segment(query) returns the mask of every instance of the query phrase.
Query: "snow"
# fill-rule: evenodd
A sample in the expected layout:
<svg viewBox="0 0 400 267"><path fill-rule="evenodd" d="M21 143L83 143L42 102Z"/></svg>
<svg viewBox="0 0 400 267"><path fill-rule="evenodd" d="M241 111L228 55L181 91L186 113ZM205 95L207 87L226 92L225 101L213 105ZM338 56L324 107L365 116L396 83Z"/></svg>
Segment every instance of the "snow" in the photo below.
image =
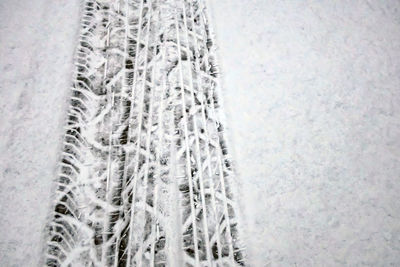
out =
<svg viewBox="0 0 400 267"><path fill-rule="evenodd" d="M77 50L77 68L72 87L74 94L71 100L62 156L62 166L54 198L54 211L48 229L46 260L47 265L60 264L108 266L112 265L142 266L187 265L201 266L208 262L208 266L240 263L242 258L237 240L236 209L232 204L229 182L232 176L230 157L226 150L222 123L219 117L219 102L217 96L213 46L207 28L208 22L203 15L203 5L196 2L186 6L183 1L167 2L133 2L111 0L102 2L87 0L84 4L83 26L80 32L80 44ZM133 70L124 65L126 60L134 64ZM169 211L174 209L179 212L172 213L178 217L172 217ZM176 188L161 194L164 188ZM197 72L191 71L192 63ZM127 52L135 50L135 56Z"/></svg>
<svg viewBox="0 0 400 267"><path fill-rule="evenodd" d="M241 0L210 1L219 48L224 80L225 109L236 155L236 162L240 177L242 196L240 203L245 208L247 217L245 238L250 266L320 266L380 266L399 265L400 233L400 206L397 196L400 188L399 139L400 62L399 1L250 1L245 6Z"/></svg>
<svg viewBox="0 0 400 267"><path fill-rule="evenodd" d="M399 139L400 62L399 3L395 1L249 1L245 7L240 0L209 0L223 74L223 89L231 143L234 150L241 194L239 200L245 216L243 238L247 247L249 266L276 266L399 265L400 235L400 205L396 196L400 190ZM35 266L40 258L43 227L48 213L51 189L59 154L72 67L72 57L77 38L79 1L58 0L10 1L0 2L0 126L0 172L0 266Z"/></svg>
<svg viewBox="0 0 400 267"><path fill-rule="evenodd" d="M49 210L50 194L61 143L67 100L69 92L73 56L79 20L79 1L64 0L4 1L0 1L0 124L0 149L1 153L0 168L0 266L37 266L42 246L42 232Z"/></svg>

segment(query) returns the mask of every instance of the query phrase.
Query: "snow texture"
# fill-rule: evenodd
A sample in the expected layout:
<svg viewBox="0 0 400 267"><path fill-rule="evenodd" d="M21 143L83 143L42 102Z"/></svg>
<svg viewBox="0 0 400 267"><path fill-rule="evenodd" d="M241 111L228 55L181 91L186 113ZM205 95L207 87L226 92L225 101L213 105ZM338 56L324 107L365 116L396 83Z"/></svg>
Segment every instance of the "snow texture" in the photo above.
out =
<svg viewBox="0 0 400 267"><path fill-rule="evenodd" d="M398 199L400 188L400 1L277 1L252 0L244 6L241 0L210 0L222 74L224 81L222 88L226 112L236 156L236 166L239 171L242 193L239 201L246 212L245 240L249 266L400 266L400 203Z"/></svg>
<svg viewBox="0 0 400 267"><path fill-rule="evenodd" d="M221 94L228 119L225 133L231 134L231 143L235 151L235 166L239 172L240 193L238 200L245 217L243 240L248 254L246 263L251 266L400 266L400 206L397 195L400 190L399 174L400 128L399 110L400 64L400 5L398 1L277 1L251 0L245 7L242 0L208 0L217 37L219 61L222 65L223 79ZM51 184L62 143L61 138L72 69L72 57L77 38L79 0L44 0L20 1L2 0L0 4L0 147L2 154L0 165L0 266L37 266L41 252L41 234L49 207Z"/></svg>
<svg viewBox="0 0 400 267"><path fill-rule="evenodd" d="M52 1L47 0L19 1L4 0L0 2L0 149L1 153L0 168L0 266L37 266L43 242L42 235L50 205L50 194L61 144L63 121L67 107L68 91L72 73L72 62L79 22L79 1L63 0Z"/></svg>

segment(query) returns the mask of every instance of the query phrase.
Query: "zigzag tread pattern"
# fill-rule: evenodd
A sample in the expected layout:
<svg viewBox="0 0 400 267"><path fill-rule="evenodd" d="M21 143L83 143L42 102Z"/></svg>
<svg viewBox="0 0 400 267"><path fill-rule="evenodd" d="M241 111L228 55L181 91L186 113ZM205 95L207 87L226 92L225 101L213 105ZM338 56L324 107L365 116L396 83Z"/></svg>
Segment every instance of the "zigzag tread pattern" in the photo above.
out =
<svg viewBox="0 0 400 267"><path fill-rule="evenodd" d="M219 93L218 70L216 62L215 47L204 0L84 0L80 34L75 63L76 69L73 80L59 174L57 178L51 217L47 226L45 266L245 266L245 252L239 238L238 216L231 183L234 173L224 134Z"/></svg>

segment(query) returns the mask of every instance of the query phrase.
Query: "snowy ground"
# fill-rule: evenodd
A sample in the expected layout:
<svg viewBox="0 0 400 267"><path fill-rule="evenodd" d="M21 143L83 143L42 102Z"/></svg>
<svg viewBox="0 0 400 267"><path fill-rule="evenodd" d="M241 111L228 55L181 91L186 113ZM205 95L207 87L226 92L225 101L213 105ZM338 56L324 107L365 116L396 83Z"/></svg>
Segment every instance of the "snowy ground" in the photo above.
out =
<svg viewBox="0 0 400 267"><path fill-rule="evenodd" d="M400 262L400 204L398 200L400 168L399 160L400 152L400 76L400 3L395 1L253 1L244 7L241 0L211 1L217 35L224 78L226 112L229 116L234 147L243 190L242 204L248 209L247 246L251 266L265 266L268 262L273 266L398 266Z"/></svg>
<svg viewBox="0 0 400 267"><path fill-rule="evenodd" d="M246 215L245 236L250 266L333 266L341 265L360 266L400 265L400 205L396 197L400 187L399 176L400 120L398 116L400 95L398 73L400 69L400 5L395 1L321 1L253 1L245 7L240 0L210 0L224 78L225 111L227 115L242 191L240 202ZM40 254L42 228L47 214L52 180L54 176L71 73L71 66L78 24L78 1L63 1L36 0L32 1L1 1L0 6L0 49L1 89L0 148L1 152L0 221L0 266L35 266Z"/></svg>
<svg viewBox="0 0 400 267"><path fill-rule="evenodd" d="M61 137L72 68L72 60L79 18L79 10L78 1L62 0L58 1L37 0L33 1L0 1L0 103L0 148L1 154L0 169L0 266L37 266L41 245L41 234L46 217L48 213L51 187L51 182L54 178L56 164L61 142Z"/></svg>

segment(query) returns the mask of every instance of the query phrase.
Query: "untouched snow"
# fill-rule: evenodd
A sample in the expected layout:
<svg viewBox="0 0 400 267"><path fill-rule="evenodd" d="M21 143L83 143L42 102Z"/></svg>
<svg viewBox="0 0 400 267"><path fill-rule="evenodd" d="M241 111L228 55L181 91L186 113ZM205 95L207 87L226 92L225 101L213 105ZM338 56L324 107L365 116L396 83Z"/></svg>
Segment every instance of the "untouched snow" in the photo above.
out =
<svg viewBox="0 0 400 267"><path fill-rule="evenodd" d="M37 266L42 244L42 232L46 217L49 212L50 194L58 156L71 77L72 62L79 20L79 1L64 0L4 1L0 1L0 149L1 153L0 168L0 266Z"/></svg>
<svg viewBox="0 0 400 267"><path fill-rule="evenodd" d="M241 175L243 194L241 204L247 208L246 239L250 266L306 266L400 266L400 204L398 200L400 167L400 89L400 3L396 1L249 1L245 7L242 0L210 0L220 52L224 81L225 110L229 118L238 169Z"/></svg>
<svg viewBox="0 0 400 267"><path fill-rule="evenodd" d="M400 205L396 196L400 189L399 139L400 61L400 4L396 1L249 1L245 7L240 0L209 0L224 78L225 107L242 188L241 204L247 217L244 236L250 266L365 266L400 265ZM48 211L51 186L60 145L72 68L72 57L76 41L79 1L58 0L13 1L8 0L0 2L0 149L2 157L0 163L0 266L36 266L40 255L41 234Z"/></svg>

